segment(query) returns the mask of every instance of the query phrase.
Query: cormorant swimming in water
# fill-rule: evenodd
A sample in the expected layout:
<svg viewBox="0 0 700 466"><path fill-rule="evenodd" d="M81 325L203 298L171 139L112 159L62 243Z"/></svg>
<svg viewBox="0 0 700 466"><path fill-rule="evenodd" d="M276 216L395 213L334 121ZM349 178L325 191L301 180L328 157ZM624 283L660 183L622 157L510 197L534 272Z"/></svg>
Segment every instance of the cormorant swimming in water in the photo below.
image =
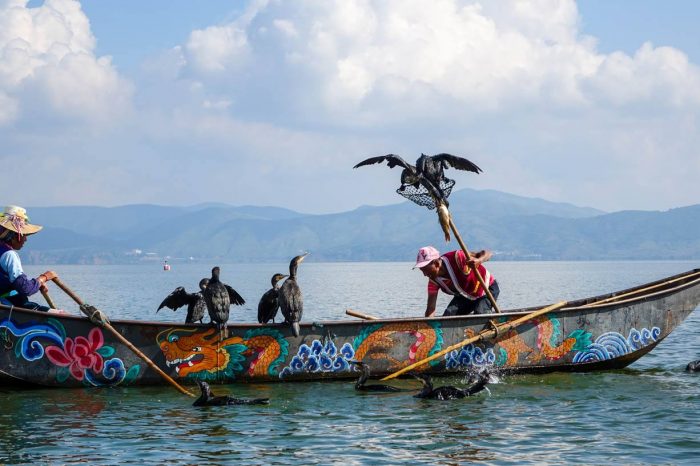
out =
<svg viewBox="0 0 700 466"><path fill-rule="evenodd" d="M461 170L471 171L477 174L482 171L477 165L464 158L445 153L441 153L433 156L423 154L417 159L415 167L408 163L399 156L394 154L369 158L357 164L353 168L387 161L389 168L400 166L404 168L401 174L401 186L398 190L402 191L410 185L417 189L422 185L434 199L436 205L442 200L448 207L447 199L440 182L451 181L444 176L444 170L451 167Z"/></svg>
<svg viewBox="0 0 700 466"><path fill-rule="evenodd" d="M687 365L685 370L688 372L700 372L700 360L692 362L691 362Z"/></svg>
<svg viewBox="0 0 700 466"><path fill-rule="evenodd" d="M485 388L489 380L489 376L487 372L479 373L479 378L476 382L465 389L462 389L451 386L445 386L434 388L431 377L426 374L410 374L422 382L423 387L419 393L413 396L419 398L443 400L459 399L476 394Z"/></svg>
<svg viewBox="0 0 700 466"><path fill-rule="evenodd" d="M202 322L207 307L204 298L203 293L210 279L205 278L199 281L200 292L192 293L187 293L184 287L178 287L165 298L157 309L156 313L164 307L168 307L174 311L187 304L187 313L185 323Z"/></svg>
<svg viewBox="0 0 700 466"><path fill-rule="evenodd" d="M271 281L272 288L264 293L261 298L258 307L258 323L268 323L271 319L273 323L279 309L279 300L278 302L279 289L278 282L288 276L277 273L272 276Z"/></svg>
<svg viewBox="0 0 700 466"><path fill-rule="evenodd" d="M373 384L367 385L366 382L370 375L370 369L369 365L360 361L348 361L352 364L358 365L362 372L360 376L355 385L355 390L362 391L385 392L395 392L404 391L399 388L393 386L381 384Z"/></svg>
<svg viewBox="0 0 700 466"><path fill-rule="evenodd" d="M240 399L229 395L215 396L211 391L209 384L203 381L197 381L198 384L201 390L201 395L193 404L193 406L215 406L236 405L269 404L269 398L244 399Z"/></svg>
<svg viewBox="0 0 700 466"><path fill-rule="evenodd" d="M289 276L282 285L279 290L279 303L282 313L285 318L285 322L291 324L295 337L299 336L300 330L299 323L302 317L303 311L303 299L301 291L296 280L296 275L298 266L309 253L294 257L291 261L289 267Z"/></svg>
<svg viewBox="0 0 700 466"><path fill-rule="evenodd" d="M212 269L212 277L203 293L210 318L212 323L216 325L220 332L225 329L226 324L229 318L229 308L231 304L240 305L245 304L245 300L230 286L221 282L219 278L220 270L218 266Z"/></svg>

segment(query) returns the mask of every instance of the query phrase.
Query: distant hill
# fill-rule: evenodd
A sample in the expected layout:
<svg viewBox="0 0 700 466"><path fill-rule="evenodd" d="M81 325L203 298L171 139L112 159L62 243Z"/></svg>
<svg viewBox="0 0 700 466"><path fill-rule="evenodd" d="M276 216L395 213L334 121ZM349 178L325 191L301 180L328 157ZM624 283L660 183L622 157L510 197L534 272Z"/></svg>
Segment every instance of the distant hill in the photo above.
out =
<svg viewBox="0 0 700 466"><path fill-rule="evenodd" d="M433 244L443 250L459 247L456 242L445 245L435 212L404 202L385 206L364 206L351 211L324 215L309 215L277 207L233 206L222 204L203 204L185 207L169 207L153 205L131 205L111 208L97 207L52 207L30 208L32 220L45 226L45 231L35 236L21 253L28 263L124 263L162 259L227 260L239 262L269 261L285 261L302 251L311 251L317 261L410 261L420 245ZM465 242L474 249L488 248L496 253L495 259L521 260L660 259L700 259L700 204L666 211L629 211L606 213L595 209L513 195L497 191L464 189L453 193L450 199L450 210Z"/></svg>

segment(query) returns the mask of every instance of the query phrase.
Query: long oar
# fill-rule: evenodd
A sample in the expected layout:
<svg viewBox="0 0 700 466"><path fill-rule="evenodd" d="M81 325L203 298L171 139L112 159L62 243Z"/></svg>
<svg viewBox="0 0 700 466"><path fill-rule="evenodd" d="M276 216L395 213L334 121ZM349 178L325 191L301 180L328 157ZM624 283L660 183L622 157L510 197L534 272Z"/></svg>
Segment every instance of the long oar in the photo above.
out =
<svg viewBox="0 0 700 466"><path fill-rule="evenodd" d="M360 311L355 311L351 309L346 309L346 314L351 316L360 318L366 320L380 320L377 317L359 312Z"/></svg>
<svg viewBox="0 0 700 466"><path fill-rule="evenodd" d="M57 309L57 308L51 297L49 295L48 290L41 289L41 293L42 295L49 306L49 307L53 309Z"/></svg>
<svg viewBox="0 0 700 466"><path fill-rule="evenodd" d="M478 281L483 288L488 298L494 309L497 313L501 312L496 302L496 300L492 294L489 289L488 284L486 284L477 267L475 267L474 271ZM469 250L463 241L452 219L451 215L447 214L449 215L449 225L466 257L468 261L470 256Z"/></svg>
<svg viewBox="0 0 700 466"><path fill-rule="evenodd" d="M396 377L415 368L423 365L444 355L451 351L455 350L469 344L482 340L494 338L501 334L510 330L534 318L565 306L569 302L563 301L538 310L517 319L497 325L493 328L484 330L475 336L462 341L459 343L450 346L432 355L391 374L381 379L383 381L391 379Z"/></svg>
<svg viewBox="0 0 700 466"><path fill-rule="evenodd" d="M95 315L101 312L91 306L87 305L69 288L57 278L53 278L53 282L60 288L78 304L81 310L94 324L104 328L111 332L120 342L126 346L145 362L164 379L175 388L182 393L195 398L195 395L181 386L177 382L164 372L142 352L111 326L109 322L105 319Z"/></svg>

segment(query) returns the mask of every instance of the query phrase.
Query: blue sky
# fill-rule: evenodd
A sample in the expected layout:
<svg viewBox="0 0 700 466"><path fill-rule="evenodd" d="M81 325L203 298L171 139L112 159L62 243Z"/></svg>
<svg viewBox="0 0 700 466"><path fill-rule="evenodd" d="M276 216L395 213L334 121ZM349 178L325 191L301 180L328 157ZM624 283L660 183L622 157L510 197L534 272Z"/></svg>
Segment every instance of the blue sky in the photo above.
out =
<svg viewBox="0 0 700 466"><path fill-rule="evenodd" d="M485 170L481 175L451 172L459 187L497 190L613 211L627 209L657 210L698 203L700 167L698 120L700 97L698 2L521 0L506 2L443 0L328 1L324 0L226 2L63 0L38 1L0 0L0 162L15 169L23 183L3 183L0 192L3 202L25 205L118 205L134 203L181 205L212 201L233 204L277 205L306 212L323 213L402 201L394 192L400 175L381 165L351 170L356 161L391 152L413 161L421 153L448 152L468 157Z"/></svg>

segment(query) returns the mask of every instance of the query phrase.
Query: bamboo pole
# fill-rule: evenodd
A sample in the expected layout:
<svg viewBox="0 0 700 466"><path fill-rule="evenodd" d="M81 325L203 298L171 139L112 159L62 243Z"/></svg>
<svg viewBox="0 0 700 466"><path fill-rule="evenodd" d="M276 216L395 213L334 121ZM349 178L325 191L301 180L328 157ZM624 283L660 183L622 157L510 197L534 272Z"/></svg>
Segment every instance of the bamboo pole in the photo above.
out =
<svg viewBox="0 0 700 466"><path fill-rule="evenodd" d="M177 383L177 382L164 372L149 358L122 335L108 322L104 320L98 324L92 320L94 312L90 314L85 303L75 293L57 278L53 278L53 282L59 287L79 305L80 309L92 322L105 328L115 336L122 344L126 346L140 358L152 369L156 372L171 385L183 394L193 397L196 396Z"/></svg>
<svg viewBox="0 0 700 466"><path fill-rule="evenodd" d="M346 314L351 316L360 318L366 320L380 320L376 317L371 315L365 314L361 312L350 309L346 309Z"/></svg>
<svg viewBox="0 0 700 466"><path fill-rule="evenodd" d="M51 297L49 295L48 290L45 290L41 289L41 293L50 308L54 309L58 309L57 308Z"/></svg>
<svg viewBox="0 0 700 466"><path fill-rule="evenodd" d="M459 343L450 346L430 356L403 368L381 379L383 381L389 380L438 358L449 352L478 341L487 339L491 339L520 325L534 318L563 307L569 303L567 301L563 301L538 310L517 319L497 325L493 328L483 330L475 336L464 340Z"/></svg>
<svg viewBox="0 0 700 466"><path fill-rule="evenodd" d="M682 280L688 279L692 277L700 275L700 272L696 272L691 274L685 275L672 280L665 281L661 283L647 287L635 290L629 291L629 292L614 296L596 301L580 306L582 308L587 308L603 304L620 300L622 298L642 293L672 283Z"/></svg>

